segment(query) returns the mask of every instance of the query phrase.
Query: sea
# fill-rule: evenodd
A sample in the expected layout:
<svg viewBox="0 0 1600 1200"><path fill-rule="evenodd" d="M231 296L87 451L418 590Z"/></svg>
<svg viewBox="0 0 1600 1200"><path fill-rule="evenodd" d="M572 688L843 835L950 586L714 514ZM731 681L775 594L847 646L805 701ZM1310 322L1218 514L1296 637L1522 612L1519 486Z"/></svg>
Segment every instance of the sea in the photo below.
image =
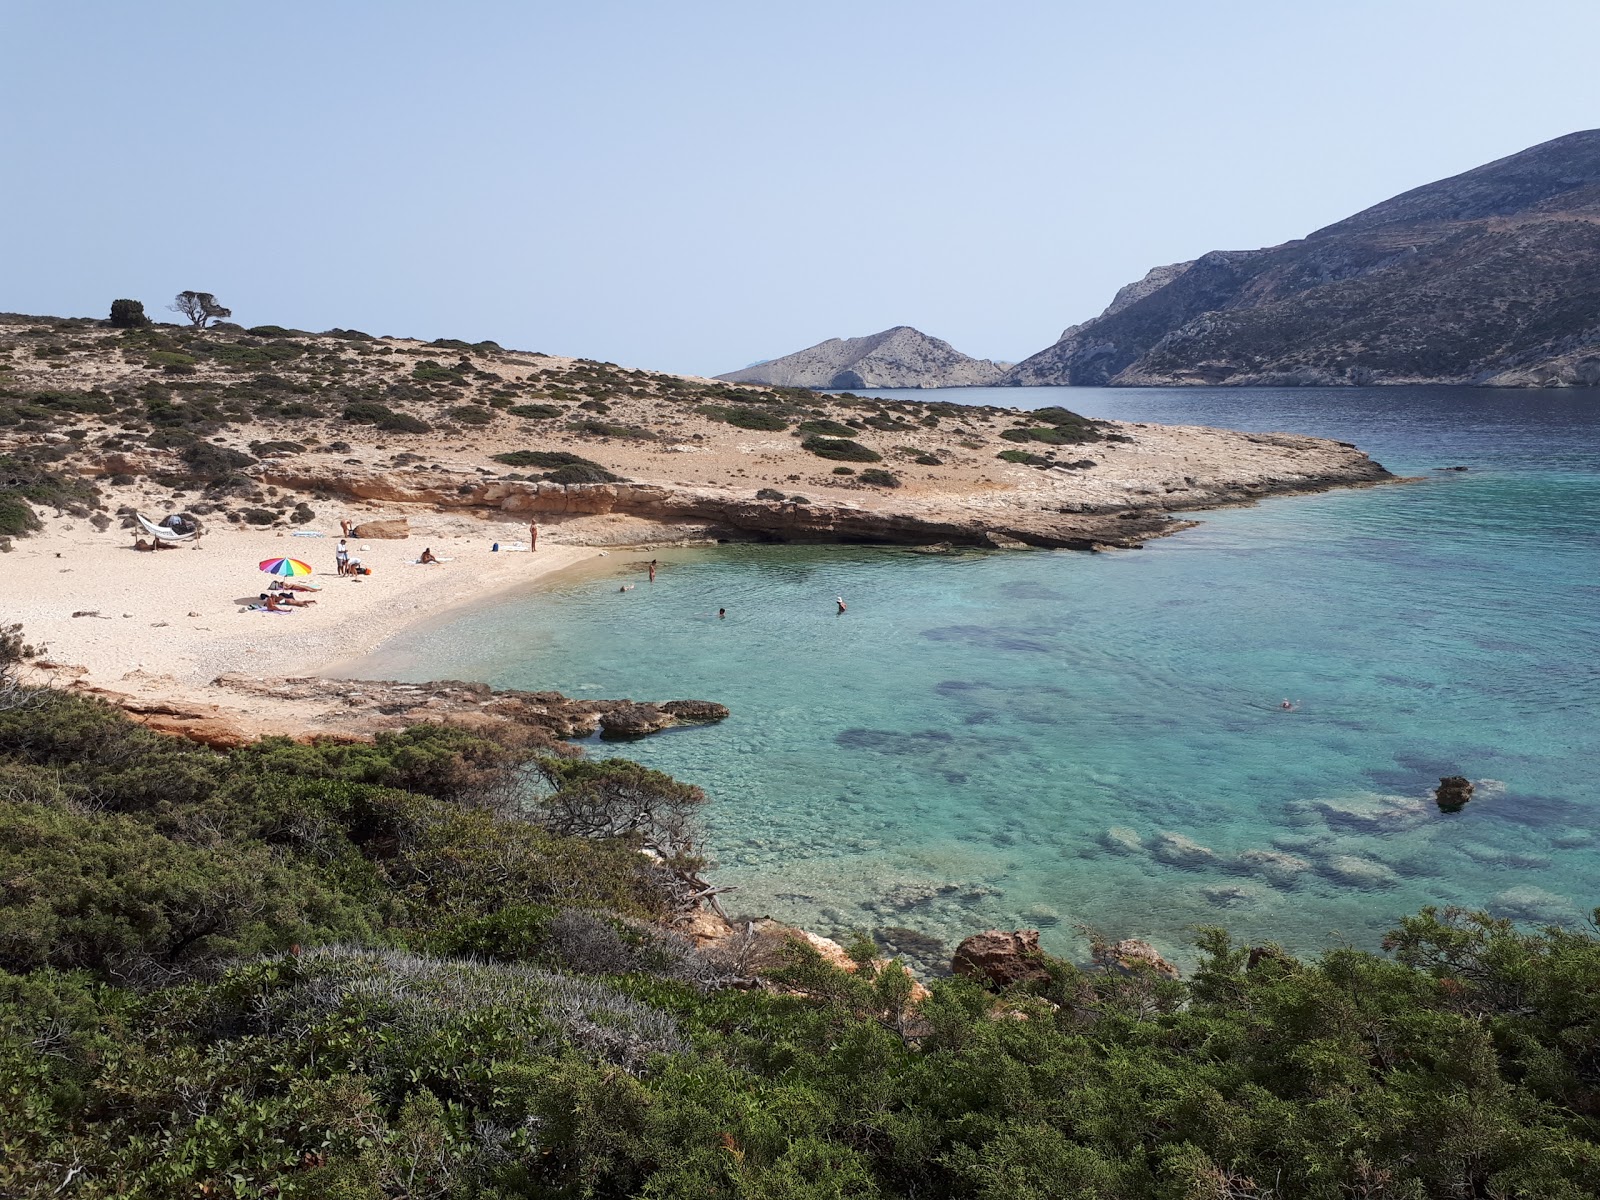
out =
<svg viewBox="0 0 1600 1200"><path fill-rule="evenodd" d="M1061 405L1094 417L1312 434L1354 442L1409 483L1288 498L1200 514L1201 525L1134 551L921 553L859 546L729 546L662 550L658 580L647 584L636 555L614 554L590 569L401 636L359 667L367 678L462 678L579 696L720 700L732 718L624 744L593 742L590 754L627 756L704 788L708 849L731 912L771 916L836 937L863 931L935 972L961 936L986 928L1038 928L1052 952L1081 958L1092 938L1142 937L1178 964L1193 962L1196 930L1221 925L1239 940L1308 954L1341 944L1375 949L1400 918L1427 905L1462 906L1522 922L1582 926L1600 897L1600 391L1406 387L1375 389L978 389L874 393L888 397L1021 407ZM1473 779L1473 800L1449 814L1432 800L1441 776Z"/></svg>

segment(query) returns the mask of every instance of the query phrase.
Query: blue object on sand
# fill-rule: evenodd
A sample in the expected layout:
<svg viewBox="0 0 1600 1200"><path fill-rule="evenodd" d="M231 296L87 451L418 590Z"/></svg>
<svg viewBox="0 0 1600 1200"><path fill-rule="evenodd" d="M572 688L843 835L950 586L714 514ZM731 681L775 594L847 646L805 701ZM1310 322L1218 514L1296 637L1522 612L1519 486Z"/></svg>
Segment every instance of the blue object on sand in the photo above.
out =
<svg viewBox="0 0 1600 1200"><path fill-rule="evenodd" d="M492 552L498 552L500 548L499 544L500 543L496 542L492 544L491 549Z"/></svg>

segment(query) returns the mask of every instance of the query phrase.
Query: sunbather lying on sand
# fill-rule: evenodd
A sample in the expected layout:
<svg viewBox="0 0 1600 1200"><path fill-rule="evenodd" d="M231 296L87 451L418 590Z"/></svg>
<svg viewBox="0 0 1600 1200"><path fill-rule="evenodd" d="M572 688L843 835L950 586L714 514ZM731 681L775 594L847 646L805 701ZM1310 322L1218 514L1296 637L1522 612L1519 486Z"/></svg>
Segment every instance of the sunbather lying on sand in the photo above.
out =
<svg viewBox="0 0 1600 1200"><path fill-rule="evenodd" d="M264 592L259 597L261 604L257 606L271 612L283 612L288 611L288 600L280 595Z"/></svg>

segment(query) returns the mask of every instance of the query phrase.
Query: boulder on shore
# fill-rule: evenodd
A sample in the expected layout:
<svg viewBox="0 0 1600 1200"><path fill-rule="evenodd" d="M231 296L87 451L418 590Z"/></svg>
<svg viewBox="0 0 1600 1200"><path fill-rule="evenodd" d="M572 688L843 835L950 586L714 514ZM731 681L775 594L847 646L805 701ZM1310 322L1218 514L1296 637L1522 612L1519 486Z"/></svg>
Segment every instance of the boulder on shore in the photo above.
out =
<svg viewBox="0 0 1600 1200"><path fill-rule="evenodd" d="M358 539L379 540L401 540L409 537L409 523L407 517L367 521L351 529L351 536Z"/></svg>
<svg viewBox="0 0 1600 1200"><path fill-rule="evenodd" d="M1169 963L1148 943L1139 939L1127 939L1114 943L1097 945L1094 949L1094 960L1104 968L1119 974L1130 975L1148 971L1173 979L1179 978L1179 970Z"/></svg>
<svg viewBox="0 0 1600 1200"><path fill-rule="evenodd" d="M978 980L1001 990L1019 983L1047 982L1050 976L1043 966L1038 930L1019 930L1010 933L998 930L990 930L967 937L959 944L950 966L954 973Z"/></svg>
<svg viewBox="0 0 1600 1200"><path fill-rule="evenodd" d="M674 700L660 704L659 708L680 723L706 723L724 720L730 715L730 710L725 706L714 702L699 700Z"/></svg>
<svg viewBox="0 0 1600 1200"><path fill-rule="evenodd" d="M599 719L603 738L635 738L659 731L675 723L674 716L654 704L624 704L603 713Z"/></svg>
<svg viewBox="0 0 1600 1200"><path fill-rule="evenodd" d="M1439 785L1435 792L1435 799L1440 811L1448 813L1458 812L1471 800L1474 790L1474 784L1465 777L1457 775L1440 778Z"/></svg>

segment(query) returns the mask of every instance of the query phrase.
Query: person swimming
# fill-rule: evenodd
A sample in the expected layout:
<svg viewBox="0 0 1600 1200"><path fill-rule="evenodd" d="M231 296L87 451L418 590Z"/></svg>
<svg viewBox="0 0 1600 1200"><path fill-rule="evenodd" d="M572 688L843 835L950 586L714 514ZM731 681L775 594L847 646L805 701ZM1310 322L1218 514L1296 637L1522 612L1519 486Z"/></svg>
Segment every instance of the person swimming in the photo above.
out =
<svg viewBox="0 0 1600 1200"><path fill-rule="evenodd" d="M841 596L837 596L836 599L838 613L842 614L847 611L847 607Z"/></svg>
<svg viewBox="0 0 1600 1200"><path fill-rule="evenodd" d="M1299 707L1298 703L1286 698L1281 701L1280 708L1284 711L1294 711Z"/></svg>
<svg viewBox="0 0 1600 1200"><path fill-rule="evenodd" d="M725 608L719 608L717 615L718 615L719 619L725 618L726 614Z"/></svg>

